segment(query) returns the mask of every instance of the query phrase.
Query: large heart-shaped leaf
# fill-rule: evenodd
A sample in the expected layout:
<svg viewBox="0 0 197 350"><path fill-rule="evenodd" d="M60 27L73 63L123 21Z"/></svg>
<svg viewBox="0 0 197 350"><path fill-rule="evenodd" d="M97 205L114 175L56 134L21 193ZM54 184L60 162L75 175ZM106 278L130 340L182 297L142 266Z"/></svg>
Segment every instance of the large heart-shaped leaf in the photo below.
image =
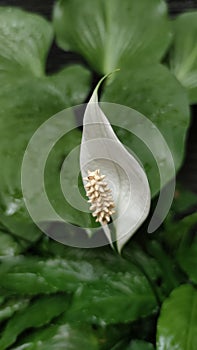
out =
<svg viewBox="0 0 197 350"><path fill-rule="evenodd" d="M63 272L66 277L67 273L74 276L73 283L69 284L69 288L73 291L76 287L76 281L75 276L82 282L92 283L98 281L103 274L109 270L114 273L117 273L117 265L119 272L127 269L130 270L131 265L135 265L141 270L148 280L156 296L157 300L162 301L176 285L176 279L173 284L169 282L174 276L173 270L171 268L172 260L169 260L169 256L165 254L160 244L151 240L146 242L148 250L150 250L149 254L144 251L134 240L131 240L127 247L123 250L122 257L114 256L114 252L109 252L107 248L102 247L102 252L101 248L92 250L91 249L85 250L69 248L45 237L42 240L37 247L37 252L48 257L54 257L50 260L55 262L57 256L68 260L66 271ZM58 280L56 279L52 282L56 270L60 277L60 272L64 267L59 270L58 265L54 263L54 269L52 266L47 267L44 261L40 262L36 264L33 273L38 273L44 278L36 284L41 284L47 278L51 285ZM27 266L23 272L27 272L32 260L25 259L25 263L21 258L21 265ZM4 274L5 272L11 281L13 277L11 265L9 273L4 269ZM17 283L20 287L20 276L16 274ZM76 274L70 271L71 266L75 268ZM63 278L59 278L59 285L64 285L62 282ZM161 285L157 285L157 280L162 281ZM12 284L13 290L17 291L14 284ZM7 282L3 280L2 284L6 285ZM67 278L65 277L64 276L65 286ZM160 262L159 257L163 256ZM139 236L140 241L143 238ZM87 270L87 274L83 271Z"/></svg>
<svg viewBox="0 0 197 350"><path fill-rule="evenodd" d="M65 318L75 322L77 321L101 324L114 324L120 322L126 322L136 320L141 317L154 313L157 309L157 301L154 293L143 272L132 262L115 255L107 249L104 252L102 248L102 259L101 256L101 249L97 253L87 254L88 262L92 261L92 266L94 269L95 280L90 281L87 283L79 286L75 292L72 304L65 316ZM91 309L89 306L91 303Z"/></svg>
<svg viewBox="0 0 197 350"><path fill-rule="evenodd" d="M157 64L155 65L138 65L134 68L125 68L115 75L113 81L104 87L104 91L101 100L107 102L111 102L128 106L135 109L140 112L154 124L148 130L146 124L143 125L140 119L138 124L138 119L126 116L120 114L113 118L113 120L119 120L123 129L119 128L116 130L119 137L137 156L143 164L149 179L152 195L156 194L160 187L157 167L161 168L161 172L165 172L165 177L163 185L167 183L172 175L168 162L168 155L164 152L163 143L159 144L154 137L151 136L151 129L157 127L164 137L171 152L176 169L180 167L183 159L186 134L189 122L189 112L187 96L184 90L176 80L164 66ZM142 141L127 131L127 130L141 129L141 133L144 138ZM144 143L148 137L152 148L152 152L148 151ZM108 113L108 118L113 125L112 118ZM157 165L154 158L155 154L157 157Z"/></svg>
<svg viewBox="0 0 197 350"><path fill-rule="evenodd" d="M52 30L50 24L37 15L29 14L21 10L15 9L0 8L0 19L2 18L0 26L0 77L1 81L0 96L0 101L1 107L0 116L1 138L0 143L1 149L0 160L3 165L0 177L0 189L1 193L0 202L1 210L0 219L11 231L28 240L36 240L40 233L32 223L24 204L23 196L21 190L21 164L24 153L29 140L39 126L51 116L61 110L71 105L82 102L88 93L89 81L89 72L81 66L70 66L51 76L46 76L44 72L46 58L52 38ZM80 143L81 135L79 131L73 130L73 137L66 138L64 146L59 150L55 166L60 166L64 157L72 148L76 143ZM76 126L73 118L65 120L65 124ZM49 126L46 132L49 136L52 131ZM54 181L49 180L51 187L55 187ZM65 203L68 211L72 209ZM32 169L35 165L32 162ZM51 168L54 164L52 161Z"/></svg>
<svg viewBox="0 0 197 350"><path fill-rule="evenodd" d="M94 3L90 0L83 2L79 0L59 0L56 4L54 10L54 24L57 36L57 42L64 50L72 50L80 53L97 72L104 74L111 72L113 69L124 66L127 61L130 65L133 62L156 61L160 59L164 53L170 40L170 34L169 25L166 13L166 4L160 0L139 1L131 0L126 0L123 2L119 0L95 0Z"/></svg>
<svg viewBox="0 0 197 350"><path fill-rule="evenodd" d="M74 299L69 310L65 315L65 321L69 320L75 320L101 323L103 319L107 324L135 320L142 316L150 314L157 309L157 301L153 290L140 267L136 267L134 262L124 259L109 249L111 248L101 248L93 251L68 248L64 247L65 254L65 258L57 258L45 259L37 257L21 257L7 258L1 261L0 276L0 287L8 293L16 293L22 295L36 295L41 293L74 292ZM148 260L145 257L147 265L150 264L147 268L150 279L155 280L160 273L153 259ZM89 309L90 300L92 305Z"/></svg>
<svg viewBox="0 0 197 350"><path fill-rule="evenodd" d="M190 12L179 15L173 22L174 38L172 46L169 53L170 59L170 67L172 71L180 82L185 86L188 91L191 103L197 103L197 47L196 43L197 31L197 11L193 11L195 12Z"/></svg>
<svg viewBox="0 0 197 350"><path fill-rule="evenodd" d="M158 322L157 331L157 350L195 350L197 347L197 291L190 285L182 285L173 291L169 298L165 300L162 306L161 311Z"/></svg>
<svg viewBox="0 0 197 350"><path fill-rule="evenodd" d="M19 9L9 7L7 8L1 7L0 10L0 72L6 68L14 73L14 69L16 69L15 73L18 74L18 69L31 72L34 76L43 76L45 71L45 62L47 57L48 49L53 39L53 31L51 25L42 17L35 15L26 13Z"/></svg>

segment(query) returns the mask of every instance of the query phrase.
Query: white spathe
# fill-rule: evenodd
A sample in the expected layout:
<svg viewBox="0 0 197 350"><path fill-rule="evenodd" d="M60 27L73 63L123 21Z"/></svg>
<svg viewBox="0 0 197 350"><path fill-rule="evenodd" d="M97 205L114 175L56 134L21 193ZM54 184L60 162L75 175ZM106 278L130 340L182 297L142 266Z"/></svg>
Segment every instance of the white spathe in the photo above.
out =
<svg viewBox="0 0 197 350"><path fill-rule="evenodd" d="M135 158L125 148L115 134L108 120L99 106L98 99L98 89L101 83L106 77L104 77L97 85L89 102L86 107L83 124L83 132L80 153L80 166L83 179L87 176L88 171L94 171L99 168L101 173L107 177L105 179L111 191L115 205L115 212L112 216L113 221L113 225L115 229L115 239L117 242L117 246L119 253L124 245L136 231L146 218L149 212L151 197L149 185L145 171ZM110 230L110 224L102 224L103 229L112 247L112 236Z"/></svg>

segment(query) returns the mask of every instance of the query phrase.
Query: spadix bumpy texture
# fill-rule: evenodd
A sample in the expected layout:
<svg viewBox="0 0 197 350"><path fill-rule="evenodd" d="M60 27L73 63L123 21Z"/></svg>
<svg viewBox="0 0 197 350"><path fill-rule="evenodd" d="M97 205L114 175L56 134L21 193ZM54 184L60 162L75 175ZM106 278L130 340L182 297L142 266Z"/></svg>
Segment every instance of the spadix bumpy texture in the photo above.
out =
<svg viewBox="0 0 197 350"><path fill-rule="evenodd" d="M85 189L91 205L90 209L97 220L101 225L108 240L112 247L114 239L119 253L125 244L136 231L146 218L149 212L150 206L150 190L149 185L145 171L132 154L130 154L116 136L108 120L99 105L97 92L100 85L104 78L98 84L85 110L83 125L83 130L80 154L80 167ZM113 226L111 223L112 218Z"/></svg>
<svg viewBox="0 0 197 350"><path fill-rule="evenodd" d="M95 222L99 222L102 224L106 224L111 221L110 220L111 215L115 213L114 206L115 208L115 204L113 201L112 195L110 190L107 184L107 182L103 181L105 177L105 175L101 175L99 169L94 170L96 171L88 171L88 176L83 179L88 182L85 186L86 192L86 194L89 198L88 202L91 203L90 210L93 211L93 217L97 217Z"/></svg>

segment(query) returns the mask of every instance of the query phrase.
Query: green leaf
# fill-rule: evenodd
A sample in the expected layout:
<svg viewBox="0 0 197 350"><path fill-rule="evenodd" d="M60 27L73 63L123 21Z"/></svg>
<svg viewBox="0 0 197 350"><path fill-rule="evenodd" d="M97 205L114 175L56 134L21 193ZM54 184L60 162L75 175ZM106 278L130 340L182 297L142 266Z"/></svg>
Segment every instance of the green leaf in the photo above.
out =
<svg viewBox="0 0 197 350"><path fill-rule="evenodd" d="M21 245L11 236L7 233L0 231L0 257L3 256L11 256L16 255L21 253L23 249Z"/></svg>
<svg viewBox="0 0 197 350"><path fill-rule="evenodd" d="M57 90L58 86L54 79L44 78L40 81L36 78L20 80L20 82L13 82L13 86L7 94L7 96L0 96L0 100L2 108L0 115L1 119L0 124L3 136L0 141L1 147L0 159L4 166L1 173L0 189L1 191L1 212L0 216L2 223L13 232L28 240L36 240L40 233L36 233L25 207L21 190L21 165L23 156L27 145L30 138L40 125L55 113L72 103L76 103L75 96L78 98L82 92L76 92L76 90L82 91L82 85L85 93L87 91L85 87L87 82L87 73L83 68L77 67L67 67L68 75L68 80L66 80L66 75L64 75L66 88L73 91L74 101L72 95L67 97L61 96L63 89ZM64 158L76 143L80 144L81 134L78 130L74 130L72 138L66 135L64 139L65 144L58 152L58 157L55 164L57 168L55 170L59 172L59 168ZM70 125L71 121L67 119L64 125ZM81 84L77 87L76 80L81 80ZM56 189L55 182L51 186ZM16 133L21 135L16 138ZM53 166L52 162L49 166ZM48 133L50 128L49 124Z"/></svg>
<svg viewBox="0 0 197 350"><path fill-rule="evenodd" d="M0 8L0 17L2 21L0 27L0 78L1 82L0 95L0 102L1 106L0 117L1 138L0 143L0 161L3 165L0 176L0 220L10 231L32 243L39 238L41 233L33 223L26 209L21 188L21 166L24 152L31 137L40 125L57 112L69 106L81 103L85 98L88 92L90 75L86 69L78 65L66 67L59 72L51 76L46 76L44 72L46 58L52 38L52 31L49 23L37 15L29 14L19 9ZM55 165L59 167L67 153L76 143L80 143L81 134L78 130L74 130L72 140L70 144L71 138L65 139L65 145L59 150ZM75 120L67 118L64 125L75 126ZM52 188L57 187L53 177L49 182ZM65 202L68 211L72 219L72 208ZM50 124L46 135L51 133ZM32 167L36 166L32 162Z"/></svg>
<svg viewBox="0 0 197 350"><path fill-rule="evenodd" d="M15 293L31 295L36 295L40 293L54 293L58 291L66 291L70 292L75 291L81 282L88 282L97 280L99 271L94 271L94 265L83 259L80 261L75 261L75 258L66 260L57 258L44 260L40 258L26 257L18 257L16 258L9 258L1 260L0 273L0 286L11 293Z"/></svg>
<svg viewBox="0 0 197 350"><path fill-rule="evenodd" d="M172 212L179 213L186 211L188 211L193 208L191 207L197 206L197 194L187 189L185 189L185 187L180 184L178 184L176 190L174 200L172 206Z"/></svg>
<svg viewBox="0 0 197 350"><path fill-rule="evenodd" d="M66 316L68 320L76 322L76 321L100 324L100 325L111 324L122 322L130 322L153 313L157 310L155 298L147 282L140 272L133 269L132 275L125 278L117 275L107 280L107 276L99 282L96 282L80 288L75 293L72 305Z"/></svg>
<svg viewBox="0 0 197 350"><path fill-rule="evenodd" d="M157 350L195 350L197 346L197 334L196 330L197 318L197 291L190 285L182 285L173 291L168 299L165 300L162 306L160 315L158 320L157 331Z"/></svg>
<svg viewBox="0 0 197 350"><path fill-rule="evenodd" d="M180 82L184 85L188 92L191 103L197 103L197 47L196 43L197 31L197 11L193 11L195 12L190 12L179 15L173 22L174 38L172 46L169 53L170 59L169 63L172 71Z"/></svg>
<svg viewBox="0 0 197 350"><path fill-rule="evenodd" d="M65 321L72 320L76 320L100 323L105 322L108 324L113 323L131 321L153 313L157 308L157 302L153 291L143 273L132 263L116 255L108 249L101 249L94 251L89 251L77 249L66 249L65 253L66 259L45 259L23 257L7 258L2 260L0 268L0 286L9 293L17 293L21 294L34 295L42 293L53 293L60 291L75 292L73 304L65 316ZM91 309L89 306L91 302Z"/></svg>
<svg viewBox="0 0 197 350"><path fill-rule="evenodd" d="M2 305L6 298L4 295L1 295L0 298L0 305Z"/></svg>
<svg viewBox="0 0 197 350"><path fill-rule="evenodd" d="M172 154L176 169L179 169L183 159L186 134L189 122L189 112L187 96L184 90L176 80L164 66L156 64L145 66L141 65L132 69L130 68L124 68L118 73L114 77L113 81L104 87L104 91L102 97L102 101L125 105L138 111L153 122L164 137ZM143 142L134 135L127 131L139 127L146 140L149 131L142 125L137 125L137 112L133 112L136 118L130 118L126 115L120 115L120 109L117 116L117 120L121 119L121 124L123 129L119 128L115 129L121 141L127 145L142 162L147 174L153 196L159 191L160 187L159 177L157 164L154 158L154 152L156 152L158 159L158 165L165 174L165 184L169 181L172 175L170 169L167 156L164 152L162 145L154 145L154 139L150 138L151 145L153 149L152 154L147 148ZM112 125L111 117L115 118L106 113Z"/></svg>
<svg viewBox="0 0 197 350"><path fill-rule="evenodd" d="M124 340L120 340L119 342L114 345L114 346L109 349L112 350L117 350L128 349L126 347L128 343L128 342Z"/></svg>
<svg viewBox="0 0 197 350"><path fill-rule="evenodd" d="M159 281L161 285L159 289L161 289L163 292L165 298L172 290L178 286L179 286L183 279L183 275L178 271L177 266L174 261L174 257L173 257L169 254L170 246L167 250L164 244L163 245L159 243L155 240L153 240L147 245L147 249L150 255L152 255L158 262L158 264L162 272L162 276L157 282Z"/></svg>
<svg viewBox="0 0 197 350"><path fill-rule="evenodd" d="M132 341L131 344L124 350L154 350L154 346L150 343L140 340L134 340L136 341Z"/></svg>
<svg viewBox="0 0 197 350"><path fill-rule="evenodd" d="M97 282L78 288L74 296L73 302L66 316L67 320L74 322L78 321L82 322L95 323L101 325L118 323L123 322L125 323L136 320L147 315L151 314L157 310L155 297L144 276L132 266L132 273L125 272L124 277L117 274L113 277L106 275L106 277Z"/></svg>
<svg viewBox="0 0 197 350"><path fill-rule="evenodd" d="M196 225L197 221L197 213L196 213L189 215L180 220L171 222L171 221L167 224L165 229L162 233L163 238L165 242L169 245L170 249L174 249L176 252L180 252L185 249L188 249L188 245L189 235L192 228Z"/></svg>
<svg viewBox="0 0 197 350"><path fill-rule="evenodd" d="M96 71L102 74L107 74L117 68L124 67L125 63L142 62L158 61L163 55L170 41L170 36L169 23L167 17L166 5L163 1L157 0L149 0L148 5L146 0L137 1L133 0L126 0L123 2L116 0L102 1L104 0L95 0L93 5L92 0L87 0L83 3L79 0L58 0L54 9L54 25L57 36L57 41L60 47L67 51L75 51L81 54Z"/></svg>
<svg viewBox="0 0 197 350"><path fill-rule="evenodd" d="M21 299L13 298L9 298L2 306L1 304L0 315L0 322L6 319L11 317L17 311L25 309L28 305L29 304L29 300L28 299L24 299L20 298Z"/></svg>
<svg viewBox="0 0 197 350"><path fill-rule="evenodd" d="M85 328L81 329L68 324L62 325L52 325L44 330L40 330L30 335L21 346L17 346L16 348L11 348L14 350L63 350L77 350L81 349L90 350L98 350L98 346L97 341L93 334L91 333L89 329Z"/></svg>
<svg viewBox="0 0 197 350"><path fill-rule="evenodd" d="M2 75L2 70L11 70L12 74L14 69L21 69L25 71L28 71L34 75L39 77L44 75L45 67L45 63L48 51L53 39L53 33L52 26L43 18L37 15L28 13L16 8L0 7L0 71Z"/></svg>
<svg viewBox="0 0 197 350"><path fill-rule="evenodd" d="M7 322L6 326L1 335L0 344L0 349L2 350L6 349L13 344L20 333L27 329L32 327L36 328L44 325L50 322L54 318L64 312L68 305L68 298L64 295L57 295L53 296L40 297L38 300L33 301L26 309L16 313L12 318L12 319Z"/></svg>
<svg viewBox="0 0 197 350"><path fill-rule="evenodd" d="M101 350L110 350L114 349L114 344L127 344L128 342L128 337L130 337L132 331L131 329L131 325L130 323L126 324L122 323L122 324L109 325L104 327L103 326L97 327L99 326L93 327L97 329L95 330L94 328L94 333L96 336L99 342L100 347L98 348ZM120 348L121 349L124 347Z"/></svg>
<svg viewBox="0 0 197 350"><path fill-rule="evenodd" d="M70 222L83 227L90 227L94 226L92 215L81 211L71 207L66 200L66 198L63 193L62 184L60 181L60 171L62 164L62 160L77 146L79 151L79 147L81 140L81 134L78 130L74 130L65 135L61 139L57 141L49 155L45 165L45 187L50 203L52 203L53 207L60 216L65 219L66 222ZM79 173L79 153L78 151L78 156L71 168L67 171L63 170L62 174L66 180L66 187L71 189L73 186L78 187L81 192L85 192L83 184L78 184L78 179L75 175ZM68 227L64 228L64 226L60 227L60 236L58 237L78 237L79 233L75 227ZM84 231L80 233L81 235L86 234L84 229ZM73 174L74 174L76 181L73 181ZM74 241L78 242L78 238ZM57 238L57 231L56 236Z"/></svg>
<svg viewBox="0 0 197 350"><path fill-rule="evenodd" d="M78 320L102 325L105 324L112 324L120 322L126 323L127 322L132 321L153 313L157 310L157 302L153 291L143 273L133 263L113 254L115 253L105 255L103 251L102 255L102 259L95 256L91 263L94 267L94 261L98 263L98 266L95 266L94 275L97 276L96 280L78 287L74 295L72 304L65 316L67 320L70 320L75 322ZM88 260L90 262L90 256Z"/></svg>
<svg viewBox="0 0 197 350"><path fill-rule="evenodd" d="M158 252L156 259L152 257L152 250L149 256L140 246L139 246L133 241L124 249L123 253L121 261L125 261L125 272L128 268L130 271L130 263L133 267L133 264L139 268L141 272L145 275L150 284L153 291L158 301L162 301L166 296L172 288L171 280L173 273L171 266L171 261L169 261L169 256L165 255L165 259L163 258L164 252L162 257L163 259L161 263L158 258L161 254L162 246ZM37 252L47 257L60 257L65 258L70 260L74 259L81 263L85 260L91 264L93 268L97 268L97 275L99 270L101 270L101 276L105 271L105 265L104 266L104 270L100 267L104 264L100 259L100 254L104 254L98 249L90 250L87 252L83 250L75 249L69 249L63 245L59 243L49 239L47 237L43 237L43 239L37 247ZM107 262L110 258L110 254L107 254L105 260L105 264L107 264ZM161 285L157 287L157 282L158 280L162 281ZM148 239L147 246L150 247L151 243ZM114 257L114 269L117 264ZM94 279L90 279L88 282L96 281ZM96 275L95 269L93 271L93 275ZM173 286L177 282L173 281ZM98 265L100 261L101 266ZM165 272L167 271L167 276Z"/></svg>
<svg viewBox="0 0 197 350"><path fill-rule="evenodd" d="M177 256L179 263L181 267L187 274L192 281L197 284L197 239L195 236L195 238L191 243L190 245L186 244L182 246L182 248L179 252L178 250ZM197 214L196 216L196 220L195 224L197 224Z"/></svg>
<svg viewBox="0 0 197 350"><path fill-rule="evenodd" d="M129 341L123 340L121 340L115 345L111 348L109 349L112 350L123 350L121 349L128 350L154 350L154 346L152 344L142 340L132 340L127 346L128 342Z"/></svg>
<svg viewBox="0 0 197 350"><path fill-rule="evenodd" d="M140 269L146 277L150 284L157 298L159 305L164 300L169 293L176 285L176 280L172 280L174 276L172 268L171 262L168 255L166 255L163 249L159 243L155 241L150 238L144 237L143 241L146 246L146 250L141 247L132 241L125 250L123 254L126 258L140 268ZM158 281L161 283L158 286Z"/></svg>

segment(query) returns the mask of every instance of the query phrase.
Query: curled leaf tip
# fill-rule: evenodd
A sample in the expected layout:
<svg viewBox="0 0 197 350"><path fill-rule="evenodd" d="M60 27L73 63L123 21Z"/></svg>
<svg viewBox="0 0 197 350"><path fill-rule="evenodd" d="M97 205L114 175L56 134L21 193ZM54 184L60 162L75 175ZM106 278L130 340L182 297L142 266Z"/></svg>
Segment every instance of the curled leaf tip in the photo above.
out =
<svg viewBox="0 0 197 350"><path fill-rule="evenodd" d="M99 88L105 79L109 78L115 73L121 70L119 69L121 68L118 68L109 73L103 76L99 81L95 89L89 102L90 102L96 102L96 97L95 97L97 94ZM95 98L95 101L94 100Z"/></svg>

